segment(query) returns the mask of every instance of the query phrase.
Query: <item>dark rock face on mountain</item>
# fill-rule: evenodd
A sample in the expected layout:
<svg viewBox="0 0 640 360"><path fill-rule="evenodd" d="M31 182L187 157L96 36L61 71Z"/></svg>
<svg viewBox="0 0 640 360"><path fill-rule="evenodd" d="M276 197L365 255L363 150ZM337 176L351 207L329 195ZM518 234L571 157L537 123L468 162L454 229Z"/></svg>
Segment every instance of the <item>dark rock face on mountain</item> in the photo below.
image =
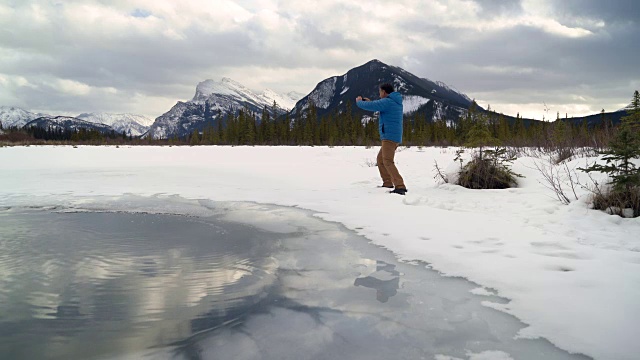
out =
<svg viewBox="0 0 640 360"><path fill-rule="evenodd" d="M417 112L424 115L433 120L444 119L456 119L467 110L472 102L470 98L441 82L435 82L425 78L420 78L398 67L387 65L375 59L365 64L350 70L344 75L331 77L320 82L313 91L298 102L292 111L292 115L301 115L308 108L310 100L315 104L319 117L334 112L340 113L347 110L349 104L352 111L362 115L367 114L357 109L354 103L357 96L362 96L374 100L379 98L378 90L380 83L392 83L395 89L403 95L404 111L405 115Z"/></svg>

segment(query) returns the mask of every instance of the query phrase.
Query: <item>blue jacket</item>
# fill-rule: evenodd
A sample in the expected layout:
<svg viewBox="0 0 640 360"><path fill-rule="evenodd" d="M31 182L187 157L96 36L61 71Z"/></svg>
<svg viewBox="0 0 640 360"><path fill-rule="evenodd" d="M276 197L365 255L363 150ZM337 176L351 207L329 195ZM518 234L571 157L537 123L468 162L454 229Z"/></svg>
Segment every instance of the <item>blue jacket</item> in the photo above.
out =
<svg viewBox="0 0 640 360"><path fill-rule="evenodd" d="M380 111L379 124L379 131L381 140L389 140L398 143L402 143L403 121L403 112L402 95L397 92L393 92L385 98L373 101L357 101L356 104L359 108L369 111Z"/></svg>

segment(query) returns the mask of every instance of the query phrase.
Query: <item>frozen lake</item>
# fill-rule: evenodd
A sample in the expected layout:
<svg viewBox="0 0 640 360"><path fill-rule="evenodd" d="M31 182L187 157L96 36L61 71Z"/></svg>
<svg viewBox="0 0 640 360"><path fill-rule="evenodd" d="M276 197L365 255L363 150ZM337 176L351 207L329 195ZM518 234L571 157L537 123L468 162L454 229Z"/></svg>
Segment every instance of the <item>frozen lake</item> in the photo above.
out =
<svg viewBox="0 0 640 360"><path fill-rule="evenodd" d="M515 339L517 332L526 326L517 319L492 307L508 307L509 301L462 278L443 277L423 262L398 262L393 254L337 224L322 221L305 210L264 205L129 196L122 198L97 198L49 203L39 207L11 207L0 211L0 359L90 359L119 358L204 359L433 359L437 360L524 359L588 359L562 351L544 339Z"/></svg>

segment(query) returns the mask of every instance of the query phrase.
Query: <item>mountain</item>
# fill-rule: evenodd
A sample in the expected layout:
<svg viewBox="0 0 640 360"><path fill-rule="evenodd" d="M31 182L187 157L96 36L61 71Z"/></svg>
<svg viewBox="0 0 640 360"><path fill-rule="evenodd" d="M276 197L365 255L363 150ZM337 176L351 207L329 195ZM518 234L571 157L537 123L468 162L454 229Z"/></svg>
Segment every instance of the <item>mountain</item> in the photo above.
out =
<svg viewBox="0 0 640 360"><path fill-rule="evenodd" d="M348 102L350 102L352 111L364 117L371 114L363 111L355 106L355 98L359 95L373 100L379 98L378 89L380 84L387 82L393 84L396 90L403 94L404 114L417 113L425 114L432 119L456 119L462 114L466 112L472 100L467 96L441 82L435 82L425 78L420 78L398 67L388 65L377 60L373 60L350 70L345 75L330 77L320 82L312 92L297 102L292 111L293 116L303 114L309 105L309 100L314 102L319 117L330 113L346 111Z"/></svg>
<svg viewBox="0 0 640 360"><path fill-rule="evenodd" d="M184 102L180 101L164 114L157 118L146 134L156 139L164 139L175 136L183 137L191 133L195 130L201 131L208 125L213 125L216 120L228 113L237 111L246 108L253 112L260 118L265 106L268 110L271 116L278 116L290 110L299 98L297 93L280 94L268 89L259 94L249 89L240 83L228 78L224 78L220 81L206 80L197 85L195 94L191 101ZM278 106L274 112L272 108L275 100Z"/></svg>
<svg viewBox="0 0 640 360"><path fill-rule="evenodd" d="M242 102L259 108L261 112L263 105L271 106L275 100L279 106L285 109L291 109L298 99L292 99L290 93L286 95L279 94L272 90L268 89L259 94L256 93L237 82L229 78L223 78L219 82L209 79L198 84L196 88L196 93L191 101L192 103L201 104L207 101L219 100L211 105L218 105L216 109L226 110L231 103L236 102Z"/></svg>
<svg viewBox="0 0 640 360"><path fill-rule="evenodd" d="M601 114L596 114L585 116L577 117L573 117L566 119L561 119L572 123L576 126L580 126L585 121L589 127L598 126L602 126L603 118L611 123L609 124L617 125L620 123L622 118L629 115L626 109L622 109L617 111Z"/></svg>
<svg viewBox="0 0 640 360"><path fill-rule="evenodd" d="M57 129L68 130L78 130L82 128L89 130L96 130L104 133L108 133L115 130L109 126L104 124L97 124L77 118L64 116L45 116L33 120L24 125L24 128L28 128L33 126L48 129L59 130Z"/></svg>
<svg viewBox="0 0 640 360"><path fill-rule="evenodd" d="M104 124L109 126L108 131L114 130L119 133L125 132L134 136L138 136L146 132L154 121L143 116L131 114L86 113L81 114L75 118L62 116L54 116L27 111L16 107L0 106L0 121L4 128L13 127L22 127L36 119L41 120L30 125L40 126L46 123L52 126L56 128L59 126L71 128L78 128L83 127L87 128L104 129ZM58 119L47 123L44 119ZM80 122L76 120L82 120L88 123Z"/></svg>
<svg viewBox="0 0 640 360"><path fill-rule="evenodd" d="M147 132L154 121L154 120L148 118L140 115L128 114L93 113L84 113L77 116L76 118L96 124L104 124L109 126L115 130L116 132L120 134L124 132L129 135L134 136L139 136Z"/></svg>
<svg viewBox="0 0 640 360"><path fill-rule="evenodd" d="M40 117L47 116L47 115L38 113L34 113L15 107L4 106L0 106L0 122L4 128L15 127L20 127L24 126L28 122Z"/></svg>

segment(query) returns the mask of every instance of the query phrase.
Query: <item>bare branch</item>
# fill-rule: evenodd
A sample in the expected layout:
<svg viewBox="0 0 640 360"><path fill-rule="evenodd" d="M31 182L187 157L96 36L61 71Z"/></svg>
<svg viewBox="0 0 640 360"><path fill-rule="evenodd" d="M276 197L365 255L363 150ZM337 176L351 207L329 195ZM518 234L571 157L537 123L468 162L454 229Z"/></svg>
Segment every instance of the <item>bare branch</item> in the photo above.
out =
<svg viewBox="0 0 640 360"><path fill-rule="evenodd" d="M566 205L570 204L570 200L567 196L562 186L562 180L559 173L555 168L551 161L548 162L548 165L535 161L534 164L535 167L542 176L545 182L540 183L548 189L553 191L560 202Z"/></svg>
<svg viewBox="0 0 640 360"><path fill-rule="evenodd" d="M437 182L439 177L444 183L449 183L448 177L442 172L438 165L437 161L434 160L434 168L436 171L436 175L434 175L434 178Z"/></svg>

